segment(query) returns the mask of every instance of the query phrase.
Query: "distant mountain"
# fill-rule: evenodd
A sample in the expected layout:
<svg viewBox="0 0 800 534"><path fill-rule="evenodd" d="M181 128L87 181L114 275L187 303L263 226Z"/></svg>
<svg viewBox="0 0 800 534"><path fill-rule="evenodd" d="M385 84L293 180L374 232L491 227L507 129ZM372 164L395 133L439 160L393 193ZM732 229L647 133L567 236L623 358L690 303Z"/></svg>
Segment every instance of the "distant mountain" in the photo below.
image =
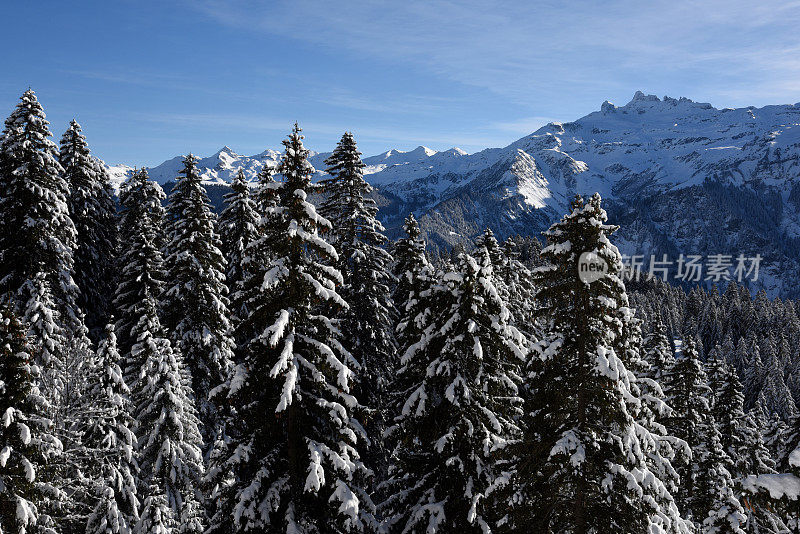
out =
<svg viewBox="0 0 800 534"><path fill-rule="evenodd" d="M412 210L418 215L434 248L468 242L488 225L501 237L513 234L536 235L564 213L575 193L588 195L598 190L603 196L612 222L622 225L616 241L623 253L651 255L709 254L756 255L764 256L761 275L754 287L767 289L771 295L800 296L800 115L800 104L722 110L684 98L658 97L637 92L629 103L619 107L605 101L599 110L570 123L552 123L504 148L491 148L470 155L456 148L439 152L421 146L409 152L391 151L364 159L368 180L376 187L383 222L394 237L405 214ZM227 183L240 167L253 179L264 164L275 165L280 153L270 150L254 156L240 156L226 147L199 163L208 183ZM152 177L162 183L173 180L181 166L179 156L149 170ZM324 169L325 153L314 153L310 161L318 169Z"/></svg>

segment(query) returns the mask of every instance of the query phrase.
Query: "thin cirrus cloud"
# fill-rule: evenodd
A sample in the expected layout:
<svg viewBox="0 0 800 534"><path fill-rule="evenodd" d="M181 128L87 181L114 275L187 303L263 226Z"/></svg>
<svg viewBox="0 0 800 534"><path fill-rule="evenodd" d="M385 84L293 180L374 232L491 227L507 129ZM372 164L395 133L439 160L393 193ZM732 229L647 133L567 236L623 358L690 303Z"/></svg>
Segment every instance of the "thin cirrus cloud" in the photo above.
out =
<svg viewBox="0 0 800 534"><path fill-rule="evenodd" d="M266 132L272 134L276 140L274 148L279 147L279 140L288 130L294 119L251 114L179 113L132 113L129 118L147 122L191 127L205 129L243 129L253 132ZM410 149L420 144L442 145L447 144L472 151L491 146L496 146L505 141L505 137L488 135L473 135L465 136L454 131L437 131L378 127L366 123L354 125L352 129L358 132L359 139L363 141L398 144L399 149ZM314 136L338 136L342 134L342 126L337 123L322 122L311 119L300 123L307 133L310 141L309 146L317 146L314 142ZM518 126L499 124L495 129L517 133L530 133L522 122ZM234 147L243 152L263 152L263 146ZM537 128L545 123L537 121L529 125ZM409 139L414 141L409 145Z"/></svg>
<svg viewBox="0 0 800 534"><path fill-rule="evenodd" d="M800 70L797 30L800 17L799 2L687 1L536 2L430 1L410 1L394 4L359 1L338 3L333 10L327 2L302 1L269 5L249 1L209 0L194 3L195 7L222 24L304 40L331 50L346 50L356 54L421 65L430 72L459 83L481 87L522 104L530 103L531 93L542 92L546 99L562 93L621 94L642 83L659 87L692 88L692 96L709 100L728 100L717 105L745 105L777 98L790 99Z"/></svg>

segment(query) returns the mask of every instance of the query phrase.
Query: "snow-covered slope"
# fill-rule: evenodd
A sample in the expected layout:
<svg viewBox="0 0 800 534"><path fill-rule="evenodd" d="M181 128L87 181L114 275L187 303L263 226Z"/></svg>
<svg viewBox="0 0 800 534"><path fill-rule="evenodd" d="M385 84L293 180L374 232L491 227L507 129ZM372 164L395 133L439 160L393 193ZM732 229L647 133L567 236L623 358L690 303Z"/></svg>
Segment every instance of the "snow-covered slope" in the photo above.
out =
<svg viewBox="0 0 800 534"><path fill-rule="evenodd" d="M800 104L722 110L684 98L658 97L637 92L629 103L618 107L606 101L597 111L570 123L552 123L504 148L491 148L469 155L458 149L437 152L421 146L407 153L394 150L364 159L368 180L377 187L383 220L392 235L407 212L414 211L421 219L433 244L439 246L465 242L490 225L500 236L516 233L535 235L563 213L575 193L590 194L598 190L604 197L612 219L622 225L617 241L624 252L650 254L762 254L766 270L757 284L775 294L800 295L796 283L800 262ZM228 183L240 167L253 179L264 164L275 165L280 153L271 150L252 156L240 156L227 147L198 163L205 178L210 183ZM173 180L181 166L179 156L149 170L152 177L162 183ZM311 162L318 169L324 169L325 153L314 153Z"/></svg>

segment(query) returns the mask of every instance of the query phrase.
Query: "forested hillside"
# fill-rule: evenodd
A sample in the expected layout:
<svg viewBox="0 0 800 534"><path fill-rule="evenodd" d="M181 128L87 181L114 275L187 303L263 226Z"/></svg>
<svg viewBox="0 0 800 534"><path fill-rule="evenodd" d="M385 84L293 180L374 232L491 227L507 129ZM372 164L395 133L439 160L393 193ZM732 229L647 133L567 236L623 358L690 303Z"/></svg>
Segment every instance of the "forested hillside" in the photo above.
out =
<svg viewBox="0 0 800 534"><path fill-rule="evenodd" d="M317 182L300 127L295 123L274 166L261 166L254 186L238 171L217 215L193 154L182 157L168 192L138 168L114 191L107 169L93 157L78 122L72 121L57 146L36 93L28 89L4 124L0 152L0 532L118 534L557 532L561 533L800 533L800 322L797 300L771 298L734 283L710 290L631 278L616 243L625 217L608 216L600 193L570 196L540 242L528 235L499 238L488 227L474 240L431 254L418 219L406 212L398 239L388 240L355 137L348 131L324 161L326 176ZM602 269L584 277L586 256Z"/></svg>

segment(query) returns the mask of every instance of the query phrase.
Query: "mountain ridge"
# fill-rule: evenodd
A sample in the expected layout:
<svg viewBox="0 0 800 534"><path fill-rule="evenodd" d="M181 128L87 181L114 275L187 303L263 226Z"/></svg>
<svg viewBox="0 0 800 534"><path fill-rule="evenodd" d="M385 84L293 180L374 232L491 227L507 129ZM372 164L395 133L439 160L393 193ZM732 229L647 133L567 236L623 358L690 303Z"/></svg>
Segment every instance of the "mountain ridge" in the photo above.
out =
<svg viewBox="0 0 800 534"><path fill-rule="evenodd" d="M763 277L753 285L775 295L800 296L791 279L800 266L800 104L721 109L686 98L659 97L638 91L628 103L619 107L606 100L598 110L571 122L552 122L502 148L489 148L470 154L456 148L437 152L421 146L409 151L392 150L365 158L365 178L374 185L388 235L395 236L405 215L411 210L420 218L432 247L439 248L468 243L488 225L501 237L514 234L537 235L565 212L573 195L601 192L611 217L622 225L618 238L620 249L627 254L760 254L767 259ZM226 184L241 167L251 180L265 164L276 165L280 153L270 149L253 156L242 156L227 147L197 163L208 184ZM177 177L181 158L174 158L148 170L154 180L164 183ZM310 159L321 178L327 153L312 152Z"/></svg>

